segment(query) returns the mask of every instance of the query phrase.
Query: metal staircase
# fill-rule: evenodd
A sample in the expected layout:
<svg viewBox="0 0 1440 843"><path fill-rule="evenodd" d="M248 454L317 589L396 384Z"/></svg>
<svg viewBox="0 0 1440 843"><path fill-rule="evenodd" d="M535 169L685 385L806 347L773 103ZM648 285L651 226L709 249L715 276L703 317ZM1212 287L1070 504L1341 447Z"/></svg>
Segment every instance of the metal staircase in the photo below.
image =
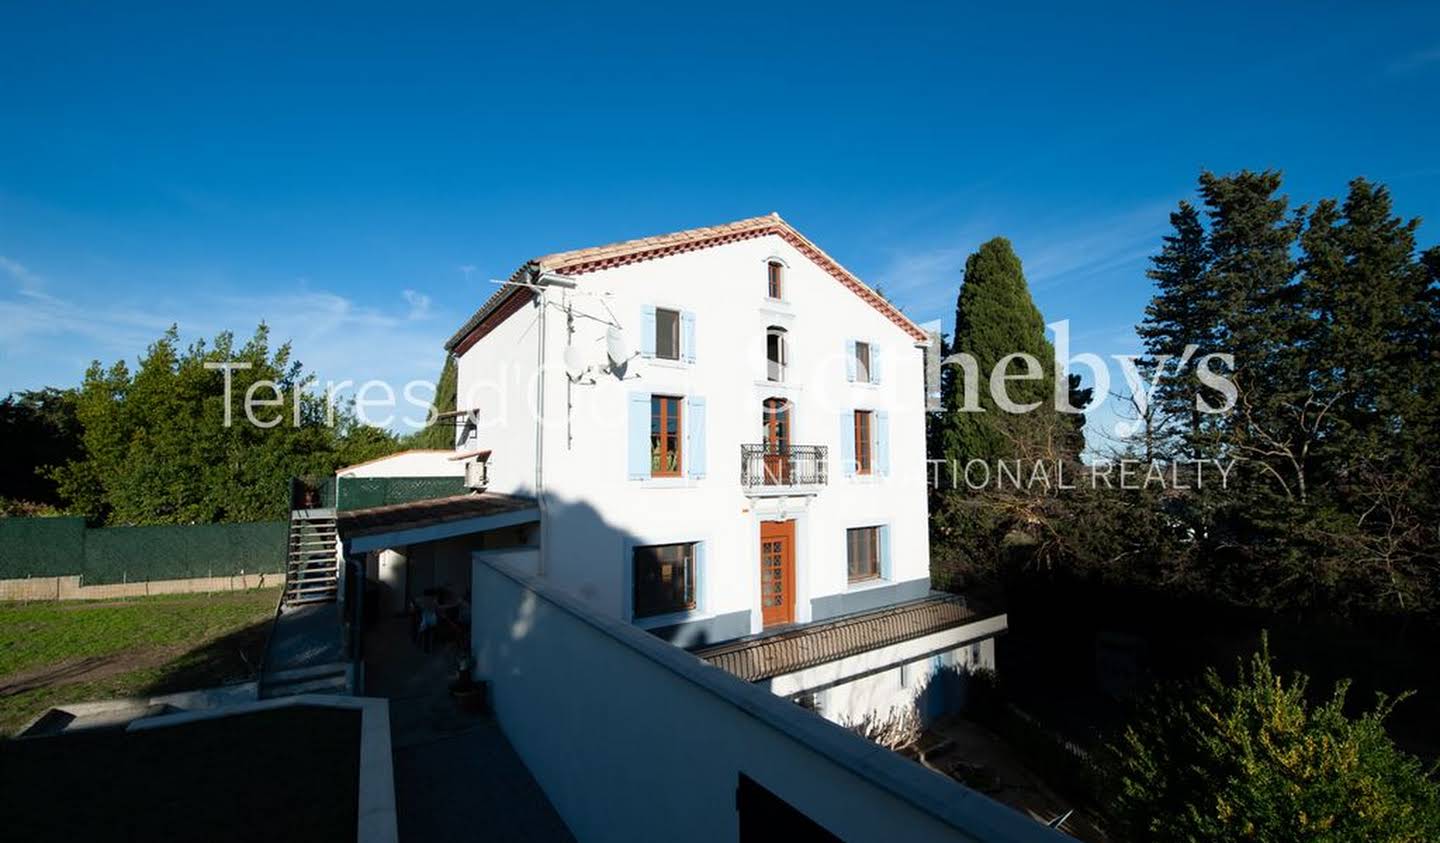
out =
<svg viewBox="0 0 1440 843"><path fill-rule="evenodd" d="M292 510L288 543L285 587L282 601L285 606L336 601L339 583L336 515L333 509Z"/></svg>

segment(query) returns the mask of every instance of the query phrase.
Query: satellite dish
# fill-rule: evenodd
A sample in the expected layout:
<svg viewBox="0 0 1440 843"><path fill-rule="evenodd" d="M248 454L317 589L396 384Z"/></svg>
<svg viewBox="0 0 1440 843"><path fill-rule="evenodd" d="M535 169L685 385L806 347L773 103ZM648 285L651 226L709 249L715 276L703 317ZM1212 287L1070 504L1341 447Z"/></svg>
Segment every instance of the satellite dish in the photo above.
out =
<svg viewBox="0 0 1440 843"><path fill-rule="evenodd" d="M621 330L612 325L607 331L606 343L608 356L613 366L622 366L635 356Z"/></svg>
<svg viewBox="0 0 1440 843"><path fill-rule="evenodd" d="M586 368L580 351L575 345L567 345L563 354L564 365L568 377L573 381L577 381L585 374Z"/></svg>

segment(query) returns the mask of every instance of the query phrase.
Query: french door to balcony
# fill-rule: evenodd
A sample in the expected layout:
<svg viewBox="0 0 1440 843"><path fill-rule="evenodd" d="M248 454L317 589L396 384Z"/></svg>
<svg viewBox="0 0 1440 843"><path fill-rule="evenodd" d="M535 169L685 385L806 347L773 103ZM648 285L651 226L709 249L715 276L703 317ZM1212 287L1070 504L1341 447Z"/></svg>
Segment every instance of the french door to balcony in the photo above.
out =
<svg viewBox="0 0 1440 843"><path fill-rule="evenodd" d="M791 462L790 456L791 432L791 405L786 399L770 398L763 401L764 415L764 473L766 485L786 485L790 484Z"/></svg>

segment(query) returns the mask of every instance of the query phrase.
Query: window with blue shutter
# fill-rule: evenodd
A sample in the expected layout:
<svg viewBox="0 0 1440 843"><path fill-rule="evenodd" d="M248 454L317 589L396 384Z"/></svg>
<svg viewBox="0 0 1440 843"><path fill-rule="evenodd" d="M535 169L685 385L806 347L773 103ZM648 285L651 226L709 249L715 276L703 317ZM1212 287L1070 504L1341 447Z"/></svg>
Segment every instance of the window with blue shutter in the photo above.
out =
<svg viewBox="0 0 1440 843"><path fill-rule="evenodd" d="M855 472L855 420L853 411L844 411L840 417L840 447L839 452L842 472L844 477L853 477Z"/></svg>
<svg viewBox="0 0 1440 843"><path fill-rule="evenodd" d="M877 465L878 473L883 476L888 476L890 472L890 441L888 417L888 411L878 411L874 414L875 420L875 451L877 458Z"/></svg>
<svg viewBox="0 0 1440 843"><path fill-rule="evenodd" d="M656 308L651 305L644 305L642 309L641 342L641 354L646 357L654 357L656 353L656 338L657 334L656 317Z"/></svg>
<svg viewBox="0 0 1440 843"><path fill-rule="evenodd" d="M880 578L887 580L892 580L891 533L891 526L882 524L879 528L880 540Z"/></svg>
<svg viewBox="0 0 1440 843"><path fill-rule="evenodd" d="M647 393L630 393L628 402L627 455L627 477L632 480L649 478L651 474L651 395Z"/></svg>
<svg viewBox="0 0 1440 843"><path fill-rule="evenodd" d="M685 463L688 476L694 479L701 479L705 477L707 468L706 433L706 403L704 397L689 397L686 402L685 425L686 434Z"/></svg>
<svg viewBox="0 0 1440 843"><path fill-rule="evenodd" d="M695 324L696 320L694 312L684 310L681 315L681 358L688 363L694 363L696 359L696 339Z"/></svg>

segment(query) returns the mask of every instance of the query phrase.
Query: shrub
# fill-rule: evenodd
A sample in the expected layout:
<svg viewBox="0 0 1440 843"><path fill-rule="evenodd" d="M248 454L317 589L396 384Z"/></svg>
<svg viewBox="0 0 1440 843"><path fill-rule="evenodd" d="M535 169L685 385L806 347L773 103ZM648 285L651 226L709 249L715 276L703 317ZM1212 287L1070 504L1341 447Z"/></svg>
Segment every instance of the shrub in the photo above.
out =
<svg viewBox="0 0 1440 843"><path fill-rule="evenodd" d="M1420 761L1394 747L1382 723L1399 699L1378 698L1375 708L1352 719L1344 713L1347 683L1339 683L1328 701L1312 706L1306 699L1308 678L1298 672L1287 681L1275 673L1266 642L1258 652L1239 666L1237 681L1228 685L1211 669L1198 684L1155 698L1111 750L1115 765L1113 786L1116 813L1135 839L1201 841L1417 841L1440 841L1440 785Z"/></svg>

